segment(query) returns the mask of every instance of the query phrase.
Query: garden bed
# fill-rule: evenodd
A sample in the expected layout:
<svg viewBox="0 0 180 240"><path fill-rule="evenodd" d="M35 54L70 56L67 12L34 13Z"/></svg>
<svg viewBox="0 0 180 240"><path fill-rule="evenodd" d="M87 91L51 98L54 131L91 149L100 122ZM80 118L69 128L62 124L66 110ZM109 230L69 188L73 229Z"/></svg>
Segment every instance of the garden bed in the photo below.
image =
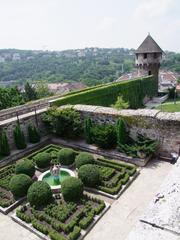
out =
<svg viewBox="0 0 180 240"><path fill-rule="evenodd" d="M119 162L115 160L106 159L100 156L96 156L95 164L98 168L100 172L103 179L100 185L99 185L95 188L91 189L89 188L90 192L91 191L97 192L112 198L118 198L121 194L127 187L137 176L139 173L134 165L121 162ZM62 148L62 146L61 146L50 144L27 156L26 158L33 160L33 159L37 154L45 152L51 154L52 158L52 162L56 163L57 161L57 154ZM77 156L81 151L76 150L78 149L73 149L73 150ZM37 169L43 172L48 169L46 168L44 169Z"/></svg>
<svg viewBox="0 0 180 240"><path fill-rule="evenodd" d="M94 145L88 144L83 140L75 140L77 141L69 140L65 140L58 138L53 137L52 142L55 144L59 144L66 147L69 147L89 152L95 154L101 155L108 158L116 159L122 161L142 167L145 166L152 157L152 155L145 158L135 158L128 156L123 153L121 153L117 150L115 149L109 150L101 149Z"/></svg>
<svg viewBox="0 0 180 240"><path fill-rule="evenodd" d="M28 229L33 232L42 239L55 239L64 240L66 239L71 240L82 239L94 225L103 215L109 208L110 206L109 204L105 203L101 200L85 195L82 198L79 203L66 203L61 199L60 195L56 195L55 201L51 204L42 209L36 210L28 205L21 207L16 212L12 217L12 219Z"/></svg>

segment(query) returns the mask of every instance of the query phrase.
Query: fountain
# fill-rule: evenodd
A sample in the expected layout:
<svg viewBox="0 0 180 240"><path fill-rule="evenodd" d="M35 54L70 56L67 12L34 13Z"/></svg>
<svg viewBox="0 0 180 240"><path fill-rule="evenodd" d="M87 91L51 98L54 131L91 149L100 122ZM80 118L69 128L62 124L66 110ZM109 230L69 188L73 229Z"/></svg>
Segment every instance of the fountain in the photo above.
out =
<svg viewBox="0 0 180 240"><path fill-rule="evenodd" d="M68 169L64 168L62 168L60 164L54 164L50 169L39 176L38 180L41 181L47 182L50 186L53 192L54 191L59 191L61 187L61 182L65 179L71 176L75 176L74 172Z"/></svg>

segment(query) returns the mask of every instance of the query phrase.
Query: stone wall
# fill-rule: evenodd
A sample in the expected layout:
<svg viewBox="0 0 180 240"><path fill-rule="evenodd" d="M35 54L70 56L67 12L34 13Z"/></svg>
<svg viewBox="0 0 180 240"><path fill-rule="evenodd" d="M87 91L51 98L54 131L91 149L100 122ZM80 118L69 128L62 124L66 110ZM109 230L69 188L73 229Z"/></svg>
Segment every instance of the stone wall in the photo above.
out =
<svg viewBox="0 0 180 240"><path fill-rule="evenodd" d="M28 143L27 128L30 123L35 125L39 130L42 137L47 135L47 132L41 119L41 114L47 109L41 109L43 110L38 110L36 115L35 116L35 112L30 112L19 116L19 120L20 124L21 127L24 132L27 141ZM13 131L17 123L17 117L13 117L6 120L1 121L0 124L0 130L4 129L7 133L7 136L12 150L15 146L14 141Z"/></svg>
<svg viewBox="0 0 180 240"><path fill-rule="evenodd" d="M123 117L127 123L130 131L131 136L135 137L139 133L144 135L150 138L159 140L161 145L160 152L162 155L169 156L171 152L179 152L180 140L180 113L164 113L157 110L142 109L134 110L125 110L119 111L111 108L105 107L85 105L74 105L74 109L79 111L82 119L89 117L96 123L100 124L107 123L115 123L119 117ZM36 116L34 111L19 116L20 124L25 133L27 138L27 127L30 122L36 125L40 131L42 136L46 136L48 134L41 119L41 114L46 111L46 107L45 109L38 110ZM13 130L17 122L17 116L9 119L1 121L0 124L0 129L6 129L9 141L13 149L14 146Z"/></svg>
<svg viewBox="0 0 180 240"><path fill-rule="evenodd" d="M123 110L119 111L111 108L94 106L80 105L75 105L74 108L80 112L82 119L89 117L96 123L100 124L107 123L115 123L119 117L123 117L127 123L130 131L131 136L135 137L139 133L144 135L150 138L159 140L161 145L159 150L161 154L169 157L170 153L175 151L178 152L180 144L180 113L164 113L157 110L142 109L134 110Z"/></svg>

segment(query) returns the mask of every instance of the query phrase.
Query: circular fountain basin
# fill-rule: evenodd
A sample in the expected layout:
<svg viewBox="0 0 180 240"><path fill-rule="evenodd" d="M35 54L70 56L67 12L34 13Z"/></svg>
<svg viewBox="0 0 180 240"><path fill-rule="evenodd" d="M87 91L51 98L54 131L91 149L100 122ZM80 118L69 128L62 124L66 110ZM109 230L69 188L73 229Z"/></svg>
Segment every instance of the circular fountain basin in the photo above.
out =
<svg viewBox="0 0 180 240"><path fill-rule="evenodd" d="M74 172L70 170L65 168L61 168L59 174L59 179L58 181L54 179L54 177L50 172L50 170L46 171L42 174L39 176L38 181L43 181L49 184L51 188L52 191L56 191L60 190L62 181L66 179L71 176L75 176Z"/></svg>

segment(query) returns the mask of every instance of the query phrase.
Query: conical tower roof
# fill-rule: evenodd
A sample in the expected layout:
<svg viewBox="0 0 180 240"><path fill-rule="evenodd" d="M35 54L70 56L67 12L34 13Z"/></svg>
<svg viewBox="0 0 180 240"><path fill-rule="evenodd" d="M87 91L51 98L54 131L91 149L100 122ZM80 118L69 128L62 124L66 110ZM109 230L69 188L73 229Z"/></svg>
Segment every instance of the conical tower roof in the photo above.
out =
<svg viewBox="0 0 180 240"><path fill-rule="evenodd" d="M163 51L151 36L150 33L143 42L136 51L136 53L163 53Z"/></svg>

